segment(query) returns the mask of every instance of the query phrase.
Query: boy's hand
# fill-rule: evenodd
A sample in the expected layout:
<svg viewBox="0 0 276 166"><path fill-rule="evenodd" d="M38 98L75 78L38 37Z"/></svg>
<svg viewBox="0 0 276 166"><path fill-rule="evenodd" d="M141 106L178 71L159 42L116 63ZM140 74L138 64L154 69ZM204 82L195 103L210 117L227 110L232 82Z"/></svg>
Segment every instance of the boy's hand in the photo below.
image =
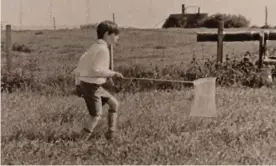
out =
<svg viewBox="0 0 276 166"><path fill-rule="evenodd" d="M124 78L124 77L121 73L117 72L116 71L114 77L120 78Z"/></svg>

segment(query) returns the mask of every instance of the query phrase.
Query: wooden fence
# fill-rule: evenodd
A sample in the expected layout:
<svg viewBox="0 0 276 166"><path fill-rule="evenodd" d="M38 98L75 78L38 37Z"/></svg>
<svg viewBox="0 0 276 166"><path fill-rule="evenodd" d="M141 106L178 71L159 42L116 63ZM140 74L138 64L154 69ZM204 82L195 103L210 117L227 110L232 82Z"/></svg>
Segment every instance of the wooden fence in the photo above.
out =
<svg viewBox="0 0 276 166"><path fill-rule="evenodd" d="M253 31L249 32L225 32L224 29L224 22L222 19L219 23L218 28L218 32L216 33L209 32L197 33L197 42L217 42L217 62L223 62L223 42L227 42L248 41L259 41L259 62L258 67L262 69L263 63L268 64L276 65L276 59L268 59L264 60L263 57L266 51L267 47L267 40L276 40L276 32L269 32L269 31L261 33L262 32L257 32Z"/></svg>

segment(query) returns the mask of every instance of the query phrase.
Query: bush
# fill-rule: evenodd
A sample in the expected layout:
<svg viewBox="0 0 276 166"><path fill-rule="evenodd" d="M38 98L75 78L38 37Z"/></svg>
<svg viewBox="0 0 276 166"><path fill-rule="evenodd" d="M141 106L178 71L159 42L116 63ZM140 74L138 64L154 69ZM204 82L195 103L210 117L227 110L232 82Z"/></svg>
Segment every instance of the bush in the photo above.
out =
<svg viewBox="0 0 276 166"><path fill-rule="evenodd" d="M13 43L12 50L13 51L22 52L27 53L31 53L31 49L28 47L24 45L20 45L15 43L14 45Z"/></svg>
<svg viewBox="0 0 276 166"><path fill-rule="evenodd" d="M180 66L171 65L173 66L168 66L163 69L159 69L158 67L154 67L154 70L148 70L140 65L135 67L131 69L122 69L118 71L123 71L123 75L127 77L141 77L162 79L177 80L181 80L192 81L200 78L213 77L217 77L217 85L227 87L234 86L241 86L255 88L259 88L263 86L271 86L272 82L267 78L270 69L265 68L259 71L258 67L251 62L246 60L246 59L239 62L233 60L229 60L221 64L217 65L215 61L211 61L209 60L204 63L204 65L199 64L196 59L194 59L187 70L183 70ZM146 81L135 80L126 82L125 80L117 80L118 85L117 86L118 89L129 91L136 90L163 89L180 89L187 86L192 86L167 82L162 82L158 83L154 82Z"/></svg>
<svg viewBox="0 0 276 166"><path fill-rule="evenodd" d="M169 28L180 27L184 28L186 25L184 24L185 20L180 19L177 17L170 16L165 22L162 27L163 28Z"/></svg>
<svg viewBox="0 0 276 166"><path fill-rule="evenodd" d="M260 27L256 25L252 25L251 28L260 28Z"/></svg>
<svg viewBox="0 0 276 166"><path fill-rule="evenodd" d="M204 18L208 16L195 14L194 15L186 17L184 17L177 15L171 15L164 23L162 27L163 28L172 28L176 27L187 28L198 28L202 27Z"/></svg>
<svg viewBox="0 0 276 166"><path fill-rule="evenodd" d="M32 72L25 70L21 68L16 68L11 72L7 72L7 70L3 69L1 71L1 92L5 91L8 92L13 92L19 89L20 90L32 89L32 86L35 85L35 77L32 73Z"/></svg>
<svg viewBox="0 0 276 166"><path fill-rule="evenodd" d="M272 29L276 28L276 27L274 27L270 25L264 25L260 28L263 29Z"/></svg>
<svg viewBox="0 0 276 166"><path fill-rule="evenodd" d="M138 65L130 67L120 67L115 70L120 71L125 77L165 79L168 80L183 80L192 81L199 78L213 77L217 77L217 85L226 87L235 86L241 86L255 88L259 88L263 86L271 86L272 82L268 78L268 74L271 70L267 68L260 70L258 68L254 63L244 59L240 61L233 60L229 60L221 64L217 65L215 61L207 60L204 64L200 64L195 58L190 64L187 70L186 66L169 65L161 68L157 66L153 66L149 68L146 68L142 65ZM76 94L73 75L71 73L73 69L67 68L51 74L47 73L42 75L33 73L39 73L35 67L30 65L35 63L31 63L29 64L17 69L10 73L5 70L2 70L1 82L2 90L7 90L8 92L12 92L16 90L24 90L26 89L44 94L54 94L65 95ZM188 84L186 85L168 82L158 82L138 80L128 80L114 79L116 86L111 88L105 85L108 90L115 92L127 92L140 91L159 90L180 89L192 86L192 84Z"/></svg>
<svg viewBox="0 0 276 166"><path fill-rule="evenodd" d="M244 17L245 16L240 15L222 14L218 13L208 17L203 21L203 26L207 28L217 28L218 26L218 21L221 19L225 20L224 21L224 27L227 28L240 28L249 27L250 23L251 22Z"/></svg>
<svg viewBox="0 0 276 166"><path fill-rule="evenodd" d="M45 34L41 31L37 32L36 31L35 35L41 35Z"/></svg>
<svg viewBox="0 0 276 166"><path fill-rule="evenodd" d="M249 27L250 23L250 21L243 16L242 15L224 14L219 13L206 17L197 17L196 14L194 19L186 19L182 17L178 16L172 15L166 20L162 27L163 28L177 27L188 28L197 28L201 27L212 28L217 28L218 26L218 22L221 18L222 19L224 20L225 28L245 28Z"/></svg>
<svg viewBox="0 0 276 166"><path fill-rule="evenodd" d="M81 24L80 29L92 29L97 27L97 24L84 24L86 25L82 25Z"/></svg>

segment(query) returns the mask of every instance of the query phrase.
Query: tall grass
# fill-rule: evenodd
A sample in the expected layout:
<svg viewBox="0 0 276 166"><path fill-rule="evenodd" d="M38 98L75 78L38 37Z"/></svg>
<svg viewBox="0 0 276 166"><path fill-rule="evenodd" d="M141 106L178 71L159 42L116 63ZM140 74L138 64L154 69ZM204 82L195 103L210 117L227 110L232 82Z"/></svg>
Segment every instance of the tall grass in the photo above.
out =
<svg viewBox="0 0 276 166"><path fill-rule="evenodd" d="M202 65L194 59L189 65L184 68L180 65L169 65L161 68L158 66L154 66L146 68L142 65L137 65L130 67L120 66L114 70L122 72L125 77L168 79L187 80L192 81L196 79L208 77L217 77L217 86L235 86L257 88L264 86L272 87L274 83L268 77L271 73L270 68L259 70L257 66L248 61L244 60L238 62L234 60L229 60L221 64L217 64L213 61L207 61ZM4 69L2 72L1 82L2 86L2 91L12 92L19 89L24 90L34 91L47 94L58 94L69 95L74 93L74 76L71 72L74 70L73 66L64 67L56 73L46 73L46 75L41 75L34 63L32 61L26 64L21 68L16 68L11 74ZM115 80L116 86L112 90L118 92L141 91L153 89L178 89L186 86L187 85L164 82L158 84L155 82L131 80Z"/></svg>
<svg viewBox="0 0 276 166"><path fill-rule="evenodd" d="M235 88L217 88L217 105L218 117L209 119L188 117L190 103L188 98L192 92L188 90L182 91L171 91L141 92L133 94L121 93L116 95L120 102L117 139L112 143L107 143L102 133L107 130L107 123L106 118L107 108L104 107L103 119L97 127L94 136L90 142L84 142L78 137L83 121L88 113L83 100L73 96L68 97L54 96L42 96L36 93L24 93L2 94L2 119L2 142L1 146L2 164L124 164L251 164L275 164L276 132L275 127L276 123L275 116L276 91L263 88L258 90Z"/></svg>

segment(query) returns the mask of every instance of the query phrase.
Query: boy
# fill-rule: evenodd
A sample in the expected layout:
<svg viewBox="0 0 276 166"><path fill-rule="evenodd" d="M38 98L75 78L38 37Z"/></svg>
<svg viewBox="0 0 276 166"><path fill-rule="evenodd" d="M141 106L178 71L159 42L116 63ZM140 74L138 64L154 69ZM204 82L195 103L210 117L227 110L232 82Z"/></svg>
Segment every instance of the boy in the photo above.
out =
<svg viewBox="0 0 276 166"><path fill-rule="evenodd" d="M101 118L102 112L102 107L106 102L109 106L108 115L108 130L105 135L107 139L112 139L116 130L117 117L117 113L119 104L116 98L106 91L102 86L106 81L107 79L112 77L123 78L122 74L109 69L110 65L110 56L109 52L108 45L112 45L116 43L119 37L119 33L118 26L114 22L108 21L103 21L98 25L97 29L97 33L98 41L89 48L81 57L78 64L77 68L75 69L76 79L76 86L79 86L80 91L85 101L90 115L82 130L83 137L88 134L86 140L90 139L93 131L96 126Z"/></svg>

